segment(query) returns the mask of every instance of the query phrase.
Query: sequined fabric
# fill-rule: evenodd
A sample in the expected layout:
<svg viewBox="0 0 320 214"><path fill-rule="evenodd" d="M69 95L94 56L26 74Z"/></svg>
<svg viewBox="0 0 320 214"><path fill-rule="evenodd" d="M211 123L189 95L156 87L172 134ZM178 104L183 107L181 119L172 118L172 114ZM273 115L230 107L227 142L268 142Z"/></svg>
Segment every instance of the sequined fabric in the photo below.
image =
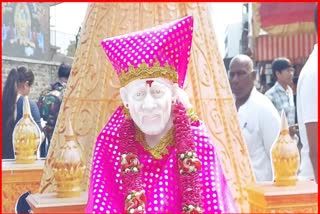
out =
<svg viewBox="0 0 320 214"><path fill-rule="evenodd" d="M179 86L183 85L185 79L188 63L192 41L193 23L193 16L188 16L179 20L142 31L105 39L101 43L118 76L120 76L122 72L129 73L129 66L133 66L135 68L139 67L141 64L146 63L147 67L153 67L155 62L159 62L161 67L165 65L166 63L174 68L178 75L178 82Z"/></svg>
<svg viewBox="0 0 320 214"><path fill-rule="evenodd" d="M92 165L91 178L88 201L86 212L91 213L124 213L124 197L120 170L119 129L124 120L123 110L120 106L112 116L107 124L97 138ZM155 159L149 152L144 150L141 144L137 141L138 153L139 159L143 166L141 170L143 183L146 193L146 213L181 213L181 197L179 189L179 176L176 150L175 146L168 146L168 154L164 155L162 159ZM201 122L198 127L192 125L192 131L196 146L196 152L202 164L202 169L199 174L202 187L202 196L204 213L228 213L237 212L234 201L224 176L216 153L213 144L208 135L204 125Z"/></svg>

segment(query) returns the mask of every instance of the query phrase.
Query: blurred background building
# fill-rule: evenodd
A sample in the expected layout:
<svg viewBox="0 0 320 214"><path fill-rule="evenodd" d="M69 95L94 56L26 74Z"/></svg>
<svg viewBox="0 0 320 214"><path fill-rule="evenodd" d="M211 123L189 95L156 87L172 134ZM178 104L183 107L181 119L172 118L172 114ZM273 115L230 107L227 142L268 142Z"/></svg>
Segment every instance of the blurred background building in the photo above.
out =
<svg viewBox="0 0 320 214"><path fill-rule="evenodd" d="M225 46L225 50L224 63L227 70L229 69L229 65L230 61L232 58L240 53L242 53L241 34L242 34L243 27L241 22L237 23L236 23L228 25L225 32L224 36L225 36L224 44Z"/></svg>

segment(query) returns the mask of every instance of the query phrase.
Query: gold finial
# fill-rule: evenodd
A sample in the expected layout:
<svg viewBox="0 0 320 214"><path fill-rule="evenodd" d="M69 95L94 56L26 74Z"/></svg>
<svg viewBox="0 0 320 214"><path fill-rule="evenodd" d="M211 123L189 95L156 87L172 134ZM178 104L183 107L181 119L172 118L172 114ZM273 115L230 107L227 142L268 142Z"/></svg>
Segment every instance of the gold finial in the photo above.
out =
<svg viewBox="0 0 320 214"><path fill-rule="evenodd" d="M271 149L272 161L274 184L277 186L292 186L296 184L297 178L297 174L300 162L300 158L298 149L297 144L293 138L289 134L289 129L286 117L284 111L282 111L281 118L281 123L280 132L278 137L274 143Z"/></svg>
<svg viewBox="0 0 320 214"><path fill-rule="evenodd" d="M69 117L66 117L66 121L67 121L65 133L64 132L65 137L65 141L67 142L73 140L75 140L75 137L74 132L72 127L71 122Z"/></svg>
<svg viewBox="0 0 320 214"><path fill-rule="evenodd" d="M289 133L289 128L286 116L284 111L282 109L281 116L280 132Z"/></svg>
<svg viewBox="0 0 320 214"><path fill-rule="evenodd" d="M23 107L23 116L26 117L31 115L31 113L29 101L27 96L24 96Z"/></svg>
<svg viewBox="0 0 320 214"><path fill-rule="evenodd" d="M14 147L16 163L21 164L29 164L35 162L37 158L38 147L40 143L41 139L41 132L39 128L33 119L31 114L29 102L28 97L24 95L23 106L23 116L17 123L13 131L13 147Z"/></svg>
<svg viewBox="0 0 320 214"><path fill-rule="evenodd" d="M61 146L57 156L56 157L53 164L54 177L57 185L57 197L62 198L73 197L79 197L82 190L81 185L82 180L84 176L86 165L85 167L85 162L83 158L83 153L82 149L80 145L76 140L72 127L70 119L66 117L66 122L65 139L65 143Z"/></svg>

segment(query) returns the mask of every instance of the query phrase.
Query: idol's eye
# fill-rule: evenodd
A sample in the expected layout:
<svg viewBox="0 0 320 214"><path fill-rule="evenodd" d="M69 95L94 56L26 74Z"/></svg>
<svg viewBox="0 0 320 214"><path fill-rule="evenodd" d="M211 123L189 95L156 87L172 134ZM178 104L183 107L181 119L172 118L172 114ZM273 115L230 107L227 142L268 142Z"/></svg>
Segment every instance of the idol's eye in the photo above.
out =
<svg viewBox="0 0 320 214"><path fill-rule="evenodd" d="M153 96L156 98L158 98L162 96L163 95L163 91L160 89L155 89L151 90L152 97Z"/></svg>
<svg viewBox="0 0 320 214"><path fill-rule="evenodd" d="M134 95L135 98L138 99L142 99L144 96L145 98L146 92L142 90L143 91L137 91Z"/></svg>

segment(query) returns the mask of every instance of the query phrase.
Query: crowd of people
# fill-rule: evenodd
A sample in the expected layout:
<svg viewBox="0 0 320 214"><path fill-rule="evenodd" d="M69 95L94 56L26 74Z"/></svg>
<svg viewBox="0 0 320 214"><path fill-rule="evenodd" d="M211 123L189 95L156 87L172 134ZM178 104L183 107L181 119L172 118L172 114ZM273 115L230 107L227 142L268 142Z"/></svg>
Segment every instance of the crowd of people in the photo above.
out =
<svg viewBox="0 0 320 214"><path fill-rule="evenodd" d="M239 120L254 170L257 181L268 181L272 180L272 174L270 154L270 148L278 135L280 124L280 116L282 111L284 111L288 121L290 135L297 143L301 143L300 154L301 158L301 162L298 174L301 179L314 179L318 182L318 138L317 134L318 118L317 108L318 92L317 88L318 84L318 63L317 59L318 50L316 44L313 51L301 71L299 78L294 78L294 67L288 58L283 57L274 59L272 63L272 73L275 80L275 84L263 94L256 89L254 83L256 79L256 72L253 68L253 62L251 58L245 55L240 55L236 56L231 60L228 73L231 88L235 98L235 104L238 112ZM318 28L318 7L316 4L314 15L314 20L316 31ZM291 87L295 81L297 85L296 90L296 100Z"/></svg>
<svg viewBox="0 0 320 214"><path fill-rule="evenodd" d="M12 136L14 128L17 123L23 116L23 103L24 97L29 95L32 86L35 80L34 72L24 66L19 66L21 67L11 69L6 80L2 95L3 103L2 122L3 126L2 145L2 159L15 159ZM71 66L63 63L59 66L58 73L58 81L52 84L42 92L37 103L36 101L29 100L30 108L32 117L41 131L41 144L39 149L40 157L46 157L49 147L53 131L55 126L63 96L63 92L66 87L67 81L71 70Z"/></svg>

